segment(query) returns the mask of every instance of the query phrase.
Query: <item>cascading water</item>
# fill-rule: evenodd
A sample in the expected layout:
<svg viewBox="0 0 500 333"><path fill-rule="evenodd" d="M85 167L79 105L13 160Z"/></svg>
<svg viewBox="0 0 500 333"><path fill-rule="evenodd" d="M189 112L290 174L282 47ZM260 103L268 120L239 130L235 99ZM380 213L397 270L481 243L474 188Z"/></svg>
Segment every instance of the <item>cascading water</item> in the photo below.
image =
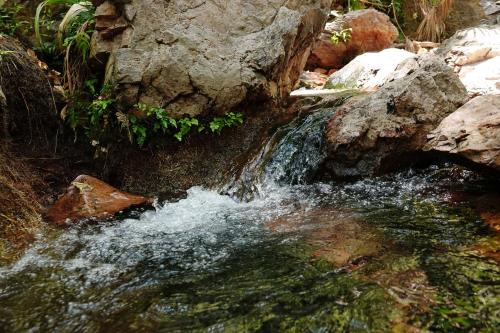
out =
<svg viewBox="0 0 500 333"><path fill-rule="evenodd" d="M245 166L239 176L224 186L222 192L241 199L250 200L257 196L265 197L276 189L293 185L309 183L313 180L320 166L326 157L326 149L324 136L326 124L334 112L334 108L324 108L305 117L300 117L278 130L256 157Z"/></svg>
<svg viewBox="0 0 500 333"><path fill-rule="evenodd" d="M281 128L243 172L220 192L196 187L189 190L185 199L159 204L152 210L140 213L123 220L90 226L76 225L67 230L40 235L38 241L15 263L0 267L0 332L178 332L193 331L228 332L281 331L310 332L379 332L393 330L427 329L446 331L448 327L463 327L492 332L498 323L498 267L487 259L468 252L467 246L487 236L489 231L468 204L449 204L443 199L450 186L449 178L439 176L441 169L434 168L345 184L311 183L325 156L322 132L334 109L326 109L299 119ZM484 187L482 183L469 177L457 186Z"/></svg>

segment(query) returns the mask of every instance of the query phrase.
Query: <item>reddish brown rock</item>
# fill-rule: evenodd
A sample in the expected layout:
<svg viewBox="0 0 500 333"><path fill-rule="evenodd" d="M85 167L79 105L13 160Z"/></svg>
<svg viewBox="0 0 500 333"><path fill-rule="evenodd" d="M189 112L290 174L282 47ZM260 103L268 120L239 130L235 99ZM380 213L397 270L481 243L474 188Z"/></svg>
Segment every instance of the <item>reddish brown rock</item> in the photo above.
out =
<svg viewBox="0 0 500 333"><path fill-rule="evenodd" d="M330 69L333 68L339 69L348 63L358 55L366 52L382 50L391 46L398 37L398 32L396 27L391 23L390 18L386 15L373 9L368 9L349 12L333 22L327 24L325 30L317 42L307 62L307 68L314 68L318 67ZM331 41L332 34L344 29L352 29L350 39L346 42L341 42L335 45Z"/></svg>
<svg viewBox="0 0 500 333"><path fill-rule="evenodd" d="M479 213L481 217L490 227L494 231L500 233L500 194L496 194L490 193L482 196L477 199L476 208Z"/></svg>
<svg viewBox="0 0 500 333"><path fill-rule="evenodd" d="M116 9L115 5L113 4L109 1L104 1L103 3L96 8L95 15L94 15L97 20L102 19L114 19L118 17L119 16Z"/></svg>
<svg viewBox="0 0 500 333"><path fill-rule="evenodd" d="M72 182L70 187L66 191L50 209L47 214L48 219L53 223L59 225L64 225L68 222L91 218L96 219L105 219L110 217L119 212L132 206L148 204L152 203L153 199L123 192L93 177L85 175L80 175Z"/></svg>
<svg viewBox="0 0 500 333"><path fill-rule="evenodd" d="M500 194L496 193L488 193L476 199L475 207L481 218L490 228L494 233L493 237L488 237L483 239L474 245L471 249L482 255L490 258L500 263Z"/></svg>
<svg viewBox="0 0 500 333"><path fill-rule="evenodd" d="M115 5L109 1L106 1L96 8L95 17L96 21L95 26L96 31L98 31L101 38L105 40L108 40L121 33L128 27L128 22L122 17L118 13Z"/></svg>

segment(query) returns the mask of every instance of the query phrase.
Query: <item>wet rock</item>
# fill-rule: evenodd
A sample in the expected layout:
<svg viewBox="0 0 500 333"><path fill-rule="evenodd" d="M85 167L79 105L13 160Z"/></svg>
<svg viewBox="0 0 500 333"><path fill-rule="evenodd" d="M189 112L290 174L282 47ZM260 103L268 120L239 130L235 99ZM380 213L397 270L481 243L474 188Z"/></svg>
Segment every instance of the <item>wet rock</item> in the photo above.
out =
<svg viewBox="0 0 500 333"><path fill-rule="evenodd" d="M402 63L393 74L394 80L386 84L375 93L354 98L339 108L329 122L327 130L328 160L325 167L334 177L358 177L384 173L419 161L418 153L426 143L427 134L437 126L439 122L467 101L467 92L458 78L446 64L436 57L426 55L415 59L411 58Z"/></svg>
<svg viewBox="0 0 500 333"><path fill-rule="evenodd" d="M398 37L398 32L396 27L391 23L390 18L386 15L373 9L367 9L350 12L337 19L333 22L327 24L325 30L316 44L307 62L308 68L320 67L329 69L334 68L338 69L344 66L357 56L365 52L378 51L382 50L391 46ZM331 35L345 29L352 29L351 36L347 42L341 42L334 45L331 41Z"/></svg>
<svg viewBox="0 0 500 333"><path fill-rule="evenodd" d="M410 52L400 49L390 48L379 52L370 52L358 56L347 65L330 76L328 82L327 87L357 88L364 89L382 86L393 74L399 64L408 59L417 57L416 55Z"/></svg>
<svg viewBox="0 0 500 333"><path fill-rule="evenodd" d="M142 1L138 0L124 1L115 0L105 2L102 6L114 5L123 16L94 37L94 50L110 50L110 79L116 83L120 101L125 104L143 103L154 106L165 106L171 114L196 116L213 110L223 113L248 100L279 99L288 95L297 81L304 67L313 42L324 26L330 9L331 0L312 1L307 2L280 0L256 1L226 1L222 4L211 1ZM128 27L120 34L124 21L134 29L130 32Z"/></svg>
<svg viewBox="0 0 500 333"><path fill-rule="evenodd" d="M446 62L450 65L459 76L462 81L471 95L484 94L500 94L500 23L492 26L487 25L466 29L458 32L449 39L438 49L436 53L444 58Z"/></svg>
<svg viewBox="0 0 500 333"><path fill-rule="evenodd" d="M500 95L487 95L476 97L444 119L441 123L428 137L429 141L424 149L428 150L432 150L454 155L460 156L479 165L485 166L500 172Z"/></svg>
<svg viewBox="0 0 500 333"><path fill-rule="evenodd" d="M95 178L85 175L80 175L73 181L71 185L66 191L50 209L47 214L48 219L53 223L59 225L64 225L69 222L73 222L84 219L105 219L110 217L119 212L132 206L149 204L153 203L153 199L120 191L113 187Z"/></svg>

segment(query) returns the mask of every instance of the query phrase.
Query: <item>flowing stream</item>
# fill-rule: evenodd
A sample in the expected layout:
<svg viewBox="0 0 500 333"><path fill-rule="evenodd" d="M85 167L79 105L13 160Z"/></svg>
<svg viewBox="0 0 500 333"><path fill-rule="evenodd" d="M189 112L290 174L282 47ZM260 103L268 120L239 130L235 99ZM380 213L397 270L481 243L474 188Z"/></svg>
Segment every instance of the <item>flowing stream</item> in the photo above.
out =
<svg viewBox="0 0 500 333"><path fill-rule="evenodd" d="M481 244L490 244L493 235L474 209L471 200L449 200L453 193L485 194L491 185L467 171L454 171L446 166L406 171L398 174L348 183L323 183L315 180L316 171L325 157L322 129L333 110L325 110L297 120L279 130L256 158L226 186L218 190L191 188L184 199L157 204L154 210L133 212L121 221L75 226L42 234L18 261L0 267L0 332L362 332L416 332L420 331L465 332L496 332L500 325L498 264L474 249Z"/></svg>

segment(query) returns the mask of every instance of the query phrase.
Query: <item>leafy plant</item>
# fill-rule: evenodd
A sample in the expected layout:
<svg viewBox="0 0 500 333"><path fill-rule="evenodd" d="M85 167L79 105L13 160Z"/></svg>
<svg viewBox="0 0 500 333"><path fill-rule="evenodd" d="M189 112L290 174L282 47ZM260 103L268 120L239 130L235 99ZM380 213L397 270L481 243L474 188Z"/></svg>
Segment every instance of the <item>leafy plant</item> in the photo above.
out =
<svg viewBox="0 0 500 333"><path fill-rule="evenodd" d="M95 24L94 15L95 9L91 2L86 1L68 0L45 0L37 6L34 22L34 27L37 44L37 51L41 52L43 58L52 64L56 64L60 61L64 74L64 82L65 88L72 94L82 89L82 85L86 79L88 70L87 61L90 53L91 43L91 37ZM67 9L60 14L54 14L53 8L57 10L62 7ZM55 29L55 21L60 19L60 22Z"/></svg>
<svg viewBox="0 0 500 333"><path fill-rule="evenodd" d="M42 31L42 27L46 29L52 25L47 23L52 23L55 21L52 19L47 19L44 15L47 7L58 5L63 5L69 7L74 4L81 2L78 0L44 0L37 6L34 19L34 26L35 36L39 47L43 45L44 43L43 39L44 35ZM52 17L51 12L49 11L48 17Z"/></svg>
<svg viewBox="0 0 500 333"><path fill-rule="evenodd" d="M97 80L93 79L85 82L86 90L82 90L68 96L68 104L61 113L62 118L75 132L75 140L79 131L82 130L87 138L92 142L100 142L106 136L113 125L110 121L110 116L114 113L116 100L112 96L112 92L110 88L106 86L97 92L96 88Z"/></svg>
<svg viewBox="0 0 500 333"><path fill-rule="evenodd" d="M122 112L117 113L117 118L121 124L122 129L124 128L128 131L130 141L142 146L150 134L154 134L160 132L165 135L169 135L179 141L181 141L193 131L200 133L206 130L206 126L198 119L193 117L175 118L170 115L164 108L158 107L152 107L142 104L135 105L137 112L130 112L126 117ZM243 114L231 112L221 117L215 117L207 124L211 132L219 134L225 128L232 127L243 123Z"/></svg>
<svg viewBox="0 0 500 333"><path fill-rule="evenodd" d="M243 116L241 113L237 113L229 112L223 117L217 117L212 120L209 124L211 131L220 134L223 129L225 128L232 127L236 125L244 123L243 122Z"/></svg>
<svg viewBox="0 0 500 333"><path fill-rule="evenodd" d="M352 31L352 28L346 28L348 29L343 29L339 31L334 31L331 37L331 40L332 44L336 45L342 42L343 43L344 43L350 40Z"/></svg>
<svg viewBox="0 0 500 333"><path fill-rule="evenodd" d="M29 25L27 21L23 20L19 20L20 13L24 9L23 5L16 2L8 6L4 1L0 1L0 34L6 34L4 35L14 36L18 33L24 33Z"/></svg>

